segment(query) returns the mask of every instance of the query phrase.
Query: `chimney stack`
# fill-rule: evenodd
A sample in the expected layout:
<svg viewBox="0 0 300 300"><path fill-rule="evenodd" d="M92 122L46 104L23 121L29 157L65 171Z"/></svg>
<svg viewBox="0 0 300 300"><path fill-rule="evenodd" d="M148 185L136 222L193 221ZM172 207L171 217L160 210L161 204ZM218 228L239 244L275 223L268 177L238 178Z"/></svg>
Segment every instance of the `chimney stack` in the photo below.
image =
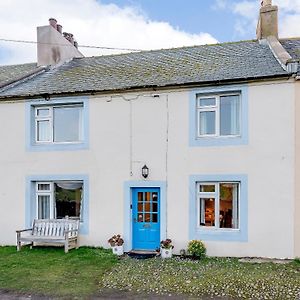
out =
<svg viewBox="0 0 300 300"><path fill-rule="evenodd" d="M262 0L261 2L261 6L260 10L258 23L256 32L257 38L258 40L265 39L270 36L276 37L278 40L278 7L273 5L272 4L272 0Z"/></svg>
<svg viewBox="0 0 300 300"><path fill-rule="evenodd" d="M78 45L74 39L73 34L69 33L62 33L62 26L58 24L56 19L50 17L49 21L49 25L37 27L37 53L38 55L37 60L38 66L52 65L50 66L60 65L66 61L71 59L75 57L84 57L77 49Z"/></svg>

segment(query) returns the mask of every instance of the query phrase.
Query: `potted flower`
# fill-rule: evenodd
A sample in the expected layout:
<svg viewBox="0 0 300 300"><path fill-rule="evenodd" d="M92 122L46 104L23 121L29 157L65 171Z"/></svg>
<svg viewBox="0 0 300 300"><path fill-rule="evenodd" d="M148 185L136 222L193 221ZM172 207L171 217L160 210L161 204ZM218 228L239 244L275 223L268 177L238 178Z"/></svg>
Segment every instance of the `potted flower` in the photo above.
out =
<svg viewBox="0 0 300 300"><path fill-rule="evenodd" d="M124 254L124 250L123 247L124 241L121 236L122 235L118 234L111 237L108 241L112 249L113 253L119 256L123 255Z"/></svg>
<svg viewBox="0 0 300 300"><path fill-rule="evenodd" d="M200 240L190 240L188 244L188 249L187 249L189 254L191 255L193 259L200 259L205 257L206 255L206 248L204 243Z"/></svg>
<svg viewBox="0 0 300 300"><path fill-rule="evenodd" d="M161 257L164 258L171 258L172 256L172 250L174 247L172 244L172 240L170 239L165 239L167 240L162 240L160 243L160 247Z"/></svg>

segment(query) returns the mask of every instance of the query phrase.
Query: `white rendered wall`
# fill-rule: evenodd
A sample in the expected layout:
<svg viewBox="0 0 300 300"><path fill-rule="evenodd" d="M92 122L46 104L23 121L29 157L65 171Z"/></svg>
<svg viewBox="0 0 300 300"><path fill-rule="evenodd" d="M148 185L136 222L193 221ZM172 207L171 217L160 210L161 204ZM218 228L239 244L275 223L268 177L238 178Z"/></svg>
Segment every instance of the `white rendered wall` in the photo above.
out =
<svg viewBox="0 0 300 300"><path fill-rule="evenodd" d="M295 181L296 196L295 199L294 220L295 220L294 224L295 244L295 257L300 257L300 117L299 119L300 113L300 81L298 80L295 85L296 89L295 94L295 102L296 110L295 108L296 130L296 147Z"/></svg>
<svg viewBox="0 0 300 300"><path fill-rule="evenodd" d="M131 101L125 101L135 98L133 94L123 97L90 97L89 106L90 145L88 150L41 152L25 152L25 103L2 104L0 108L2 152L0 167L2 173L0 200L0 228L5 228L0 235L0 244L15 244L15 230L24 228L25 220L25 178L32 175L85 174L89 175L89 234L81 236L81 244L108 246L106 241L113 233L124 233L124 182L141 180L141 167L146 163L150 170L149 180L168 181L167 194L167 234L174 242L176 251L186 247L189 237L189 176L197 174L201 175L214 174L248 174L248 242L206 242L209 255L224 256L294 257L294 136L294 83L270 83L266 84L251 84L248 89L249 145L216 147L189 147L189 91L173 91L156 98L140 93L140 97Z"/></svg>

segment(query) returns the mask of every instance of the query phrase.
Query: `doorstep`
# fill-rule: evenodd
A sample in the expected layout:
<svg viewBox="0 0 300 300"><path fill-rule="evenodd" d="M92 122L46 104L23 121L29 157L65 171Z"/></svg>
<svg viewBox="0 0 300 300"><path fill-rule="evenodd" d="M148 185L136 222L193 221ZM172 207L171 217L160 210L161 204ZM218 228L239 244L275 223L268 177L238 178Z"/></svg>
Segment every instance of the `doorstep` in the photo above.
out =
<svg viewBox="0 0 300 300"><path fill-rule="evenodd" d="M149 250L136 250L134 249L128 252L128 256L132 258L141 259L152 258L158 255L158 252Z"/></svg>

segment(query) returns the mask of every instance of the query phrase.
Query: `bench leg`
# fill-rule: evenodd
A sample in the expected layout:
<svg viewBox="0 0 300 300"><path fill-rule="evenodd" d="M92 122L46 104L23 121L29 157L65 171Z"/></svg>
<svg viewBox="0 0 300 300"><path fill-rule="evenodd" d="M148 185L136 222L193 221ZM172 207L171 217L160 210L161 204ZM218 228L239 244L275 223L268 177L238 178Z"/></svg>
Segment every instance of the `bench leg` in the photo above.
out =
<svg viewBox="0 0 300 300"><path fill-rule="evenodd" d="M21 246L22 246L20 241L17 241L17 251L20 251L21 250Z"/></svg>
<svg viewBox="0 0 300 300"><path fill-rule="evenodd" d="M64 252L67 253L68 253L69 249L69 245L68 240L66 240L64 246Z"/></svg>
<svg viewBox="0 0 300 300"><path fill-rule="evenodd" d="M17 235L17 251L20 251L21 249L20 233L21 232L18 232Z"/></svg>

